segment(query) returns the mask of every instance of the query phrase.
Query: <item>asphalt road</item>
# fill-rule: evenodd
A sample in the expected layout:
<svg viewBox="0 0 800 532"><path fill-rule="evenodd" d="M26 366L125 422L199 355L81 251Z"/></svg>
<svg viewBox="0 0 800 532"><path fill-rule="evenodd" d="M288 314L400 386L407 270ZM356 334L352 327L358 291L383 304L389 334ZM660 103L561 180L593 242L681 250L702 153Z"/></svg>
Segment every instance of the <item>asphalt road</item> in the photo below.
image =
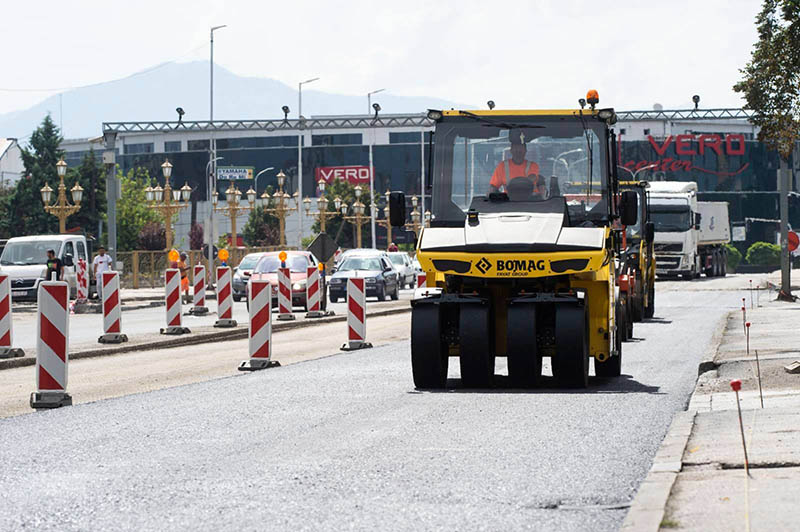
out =
<svg viewBox="0 0 800 532"><path fill-rule="evenodd" d="M165 327L166 317L165 306L148 307L122 312L122 331L130 337L157 334L161 328ZM103 334L102 314L72 314L69 320L69 341L72 348L89 345L96 346L98 337ZM22 348L28 354L35 354L37 328L35 312L17 312L13 317L14 347ZM215 300L206 300L210 313L204 316L183 316L183 325L187 327L212 327L217 319ZM243 325L248 323L248 312L245 301L233 302L233 318ZM346 314L346 302L341 300L336 303L328 303L328 308L341 315ZM410 300L414 291L410 289L400 291L400 299ZM374 309L382 304L374 298L368 298L367 303ZM304 313L302 307L295 307L294 312L301 318ZM184 314L192 306L186 303L183 307ZM388 297L387 302L392 301Z"/></svg>
<svg viewBox="0 0 800 532"><path fill-rule="evenodd" d="M724 291L690 291L664 286L657 296L656 319L636 327L635 336L647 340L624 345L623 378L607 381L593 380L585 393L546 388L530 392L510 390L466 391L455 388L443 393L416 392L412 383L407 342L293 364L276 369L0 420L0 529L75 530L83 529L326 530L338 529L445 530L617 530L638 485L645 475L675 412L683 409L693 388L699 362L726 313L740 306L740 293ZM451 364L451 377L457 377L457 364Z"/></svg>

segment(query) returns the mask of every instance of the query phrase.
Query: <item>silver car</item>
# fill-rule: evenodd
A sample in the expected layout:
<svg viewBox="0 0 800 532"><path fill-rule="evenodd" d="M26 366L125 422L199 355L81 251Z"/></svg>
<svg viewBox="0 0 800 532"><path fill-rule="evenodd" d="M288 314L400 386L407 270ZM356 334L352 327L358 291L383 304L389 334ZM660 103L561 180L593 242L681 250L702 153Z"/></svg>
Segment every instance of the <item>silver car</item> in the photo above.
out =
<svg viewBox="0 0 800 532"><path fill-rule="evenodd" d="M401 288L406 286L409 288L414 288L415 282L415 272L410 255L406 252L401 252L389 252L388 255L398 273L399 284Z"/></svg>

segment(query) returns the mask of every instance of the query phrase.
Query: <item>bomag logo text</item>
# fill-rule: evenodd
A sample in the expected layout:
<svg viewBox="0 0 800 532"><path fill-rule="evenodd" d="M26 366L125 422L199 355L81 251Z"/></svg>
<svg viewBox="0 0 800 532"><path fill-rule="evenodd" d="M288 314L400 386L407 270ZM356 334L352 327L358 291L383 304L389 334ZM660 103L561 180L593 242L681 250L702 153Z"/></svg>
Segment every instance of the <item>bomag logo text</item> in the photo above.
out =
<svg viewBox="0 0 800 532"><path fill-rule="evenodd" d="M510 260L498 260L496 264L498 276L523 276L532 272L545 271L545 260L541 259L537 260Z"/></svg>

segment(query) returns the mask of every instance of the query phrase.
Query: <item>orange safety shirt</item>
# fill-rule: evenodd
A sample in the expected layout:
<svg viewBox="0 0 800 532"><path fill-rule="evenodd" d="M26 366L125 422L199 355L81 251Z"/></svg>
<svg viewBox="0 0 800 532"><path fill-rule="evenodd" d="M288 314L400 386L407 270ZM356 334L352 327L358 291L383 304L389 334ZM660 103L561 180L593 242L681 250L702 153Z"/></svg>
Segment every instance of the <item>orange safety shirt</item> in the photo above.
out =
<svg viewBox="0 0 800 532"><path fill-rule="evenodd" d="M506 185L509 180L528 176L532 174L536 175L534 184L537 189L541 186L540 180L538 176L539 172L539 167L537 163L532 161L524 161L520 164L516 164L514 161L509 159L500 162L497 166L490 180L490 185L498 189Z"/></svg>

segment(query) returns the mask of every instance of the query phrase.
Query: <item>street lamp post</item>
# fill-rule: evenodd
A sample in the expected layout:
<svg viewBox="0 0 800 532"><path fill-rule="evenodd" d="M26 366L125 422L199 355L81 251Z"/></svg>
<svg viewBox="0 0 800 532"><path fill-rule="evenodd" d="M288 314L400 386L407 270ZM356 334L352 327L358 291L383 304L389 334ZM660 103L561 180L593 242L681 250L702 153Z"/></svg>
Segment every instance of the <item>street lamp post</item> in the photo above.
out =
<svg viewBox="0 0 800 532"><path fill-rule="evenodd" d="M256 192L252 187L246 192L246 196L249 206L243 206L240 201L242 193L238 190L232 182L229 187L225 192L226 196L226 207L217 207L218 199L216 191L212 198L215 211L223 214L229 218L231 222L232 247L234 250L238 247L237 234L237 217L239 214L253 210L255 206L256 196Z"/></svg>
<svg viewBox="0 0 800 532"><path fill-rule="evenodd" d="M307 215L312 216L318 220L320 224L320 233L326 233L326 219L338 216L341 205L341 199L337 196L334 200L334 205L335 209L332 211L328 211L327 209L329 201L324 194L326 183L322 177L318 183L319 188L322 195L317 200L317 212L311 212L311 199L306 197L303 201L304 207Z"/></svg>
<svg viewBox="0 0 800 532"><path fill-rule="evenodd" d="M64 178L66 174L67 164L62 157L56 164L57 173L59 177L59 181L57 197L55 205L50 205L53 191L47 183L40 189L41 195L44 205L45 211L57 217L59 221L59 230L61 234L66 233L66 221L67 217L79 211L82 198L83 189L77 182L70 191L74 205L70 205L66 196L66 187L64 183Z"/></svg>
<svg viewBox="0 0 800 532"><path fill-rule="evenodd" d="M348 206L344 203L340 206L343 219L355 225L356 233L356 248L362 248L362 231L361 226L369 220L369 217L364 215L365 209L365 205L359 200L363 192L359 184L355 188L355 192L356 200L350 208L354 215L347 216Z"/></svg>
<svg viewBox="0 0 800 532"><path fill-rule="evenodd" d="M387 247L391 244L392 240L392 228L390 218L390 205L389 201L390 197L390 192L388 189L385 194L385 205L383 208L384 215L384 219L376 221L377 224L386 229L387 233Z"/></svg>
<svg viewBox="0 0 800 532"><path fill-rule="evenodd" d="M412 206L413 208L410 214L411 219L410 223L405 224L405 229L413 231L418 237L422 224L422 216L419 210L419 200L416 195L412 197ZM429 218L429 213L426 213L426 218Z"/></svg>
<svg viewBox="0 0 800 532"><path fill-rule="evenodd" d="M635 171L635 172L626 167L621 165L616 165L621 169L625 170L631 175L632 181L637 181L637 177L639 173L653 168L658 166L657 162L639 169Z"/></svg>
<svg viewBox="0 0 800 532"><path fill-rule="evenodd" d="M298 163L297 167L298 171L298 189L297 189L299 196L301 202L303 198L303 190L302 186L303 182L302 159L303 122L302 109L302 86L321 79L318 76L301 82L298 85ZM298 247L301 247L303 228L303 217L299 215L299 234Z"/></svg>
<svg viewBox="0 0 800 532"><path fill-rule="evenodd" d="M159 184L154 188L148 186L145 190L146 199L148 203L148 207L155 210L161 215L164 220L166 237L166 249L171 250L173 242L172 220L174 216L187 206L191 195L192 189L186 184L179 189L173 189L170 184L170 180L173 166L167 159L161 166L165 182L164 189Z"/></svg>
<svg viewBox="0 0 800 532"><path fill-rule="evenodd" d="M213 93L214 83L214 32L219 29L225 28L226 24L210 27L210 98L209 102L210 106L209 123L210 130L209 149L209 161L206 170L206 175L208 176L207 195L207 201L212 201L211 192L216 189L216 161L223 158L216 156L216 148L213 124L214 116L213 112L214 104L214 97ZM214 218L214 209L210 208L208 216L208 225L206 233L208 249L208 254L207 258L210 271L213 280L215 274L214 270L211 266L213 263L215 225Z"/></svg>
<svg viewBox="0 0 800 532"><path fill-rule="evenodd" d="M368 103L368 114L372 113L372 109L371 96L378 93L382 92L386 90L385 88L381 88L367 93Z"/></svg>
<svg viewBox="0 0 800 532"><path fill-rule="evenodd" d="M377 102L371 105L374 110L374 117L370 131L369 154L369 173L370 195L370 214L371 234L372 244L374 248L376 245L376 210L374 200L374 166L373 162L374 126L375 122L381 109L381 105Z"/></svg>
<svg viewBox="0 0 800 532"><path fill-rule="evenodd" d="M257 182L258 182L258 178L263 174L269 171L274 169L274 167L269 167L262 170L257 173L254 179L254 187L257 193L258 189Z"/></svg>
<svg viewBox="0 0 800 532"><path fill-rule="evenodd" d="M297 193L292 197L287 193L283 189L286 177L282 170L277 174L278 189L271 198L269 194L265 191L261 197L262 201L267 204L272 198L273 207L265 207L265 210L279 218L279 229L280 247L286 246L285 227L285 220L291 211L299 211L299 206L297 200ZM290 205L290 199L294 200L295 205Z"/></svg>

